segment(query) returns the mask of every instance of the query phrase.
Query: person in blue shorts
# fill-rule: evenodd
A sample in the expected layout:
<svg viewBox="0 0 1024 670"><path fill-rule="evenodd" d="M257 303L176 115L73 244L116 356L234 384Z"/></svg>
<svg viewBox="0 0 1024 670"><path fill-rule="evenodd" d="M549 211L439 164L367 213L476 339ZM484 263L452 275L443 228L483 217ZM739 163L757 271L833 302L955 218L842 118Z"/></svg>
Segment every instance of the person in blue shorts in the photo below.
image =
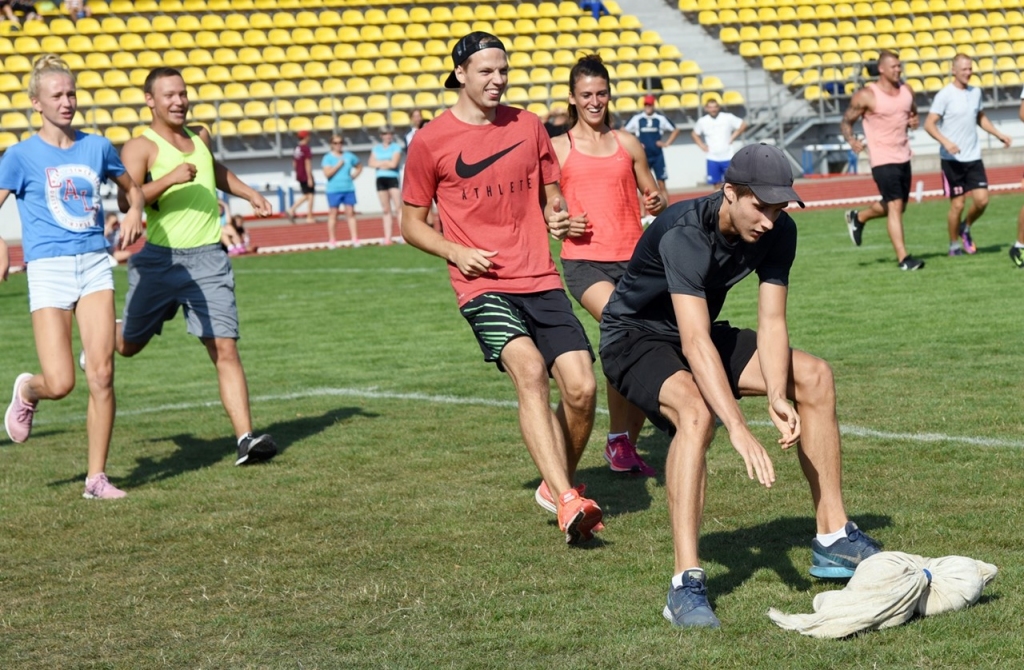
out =
<svg viewBox="0 0 1024 670"><path fill-rule="evenodd" d="M668 193L666 185L667 171L663 149L673 143L678 135L679 131L667 117L655 111L655 98L652 94L644 97L644 110L631 118L625 126L625 130L637 136L644 148L648 163L656 179L663 197L668 203ZM662 140L664 133L669 133L667 140Z"/></svg>
<svg viewBox="0 0 1024 670"><path fill-rule="evenodd" d="M117 499L126 495L108 481L105 468L115 416L114 375L114 282L104 234L104 215L99 193L100 185L110 178L126 192L130 206L121 225L120 247L124 250L142 235L143 190L131 179L112 144L106 138L77 131L72 125L77 108L75 77L65 61L50 53L36 59L29 78L28 95L34 110L40 114L43 124L36 134L8 149L0 162L0 206L11 193L16 197L22 225L22 242L27 268L30 310L41 374L20 373L14 382L12 399L3 421L10 440L21 444L29 438L39 400L57 400L69 395L75 384L74 356L72 349L72 315L77 322L82 345L89 357L85 372L89 389L87 417L88 454L84 498ZM3 268L8 263L4 252Z"/></svg>
<svg viewBox="0 0 1024 670"><path fill-rule="evenodd" d="M747 128L746 122L733 114L726 112L722 112L720 104L717 99L711 98L704 107L705 115L699 118L692 131L691 136L700 149L706 153L707 184L718 188L724 181L724 176L733 155L732 145Z"/></svg>
<svg viewBox="0 0 1024 670"><path fill-rule="evenodd" d="M380 131L381 142L373 146L368 162L369 166L376 169L376 185L381 206L384 231L384 244L389 245L392 241L392 226L397 222L401 226L400 218L403 206L399 182L399 170L403 156L403 147L394 140L394 131L386 126Z"/></svg>
<svg viewBox="0 0 1024 670"><path fill-rule="evenodd" d="M333 249L337 247L336 232L336 224L339 208L343 205L345 209L352 247L360 246L354 208L356 201L354 179L358 177L363 167L358 157L350 151L344 149L342 134L334 134L331 139L329 152L323 157L321 166L328 181L326 189L329 207L328 222L329 247Z"/></svg>

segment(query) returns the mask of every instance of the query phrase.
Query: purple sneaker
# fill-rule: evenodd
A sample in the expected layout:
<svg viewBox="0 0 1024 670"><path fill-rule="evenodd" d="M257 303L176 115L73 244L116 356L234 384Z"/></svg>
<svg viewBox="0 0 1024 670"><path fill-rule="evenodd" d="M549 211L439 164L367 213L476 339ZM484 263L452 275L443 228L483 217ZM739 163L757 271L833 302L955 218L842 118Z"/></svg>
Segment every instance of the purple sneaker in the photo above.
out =
<svg viewBox="0 0 1024 670"><path fill-rule="evenodd" d="M656 476L656 471L645 463L637 454L636 449L627 436L621 435L607 442L604 457L609 464L611 470L618 472L625 472L641 474L645 476Z"/></svg>
<svg viewBox="0 0 1024 670"><path fill-rule="evenodd" d="M100 473L92 477L87 477L83 497L87 499L118 499L126 496L125 492L113 486L109 481L105 473Z"/></svg>
<svg viewBox="0 0 1024 670"><path fill-rule="evenodd" d="M976 247L972 239L969 228L967 227L965 223L961 223L959 227L959 234L964 250L968 254L976 254Z"/></svg>
<svg viewBox="0 0 1024 670"><path fill-rule="evenodd" d="M13 389L12 400L5 413L4 424L7 433L12 441L16 443L23 443L30 437L34 415L37 406L26 402L22 400L20 392L22 386L32 379L33 375L29 373L22 373L16 378Z"/></svg>

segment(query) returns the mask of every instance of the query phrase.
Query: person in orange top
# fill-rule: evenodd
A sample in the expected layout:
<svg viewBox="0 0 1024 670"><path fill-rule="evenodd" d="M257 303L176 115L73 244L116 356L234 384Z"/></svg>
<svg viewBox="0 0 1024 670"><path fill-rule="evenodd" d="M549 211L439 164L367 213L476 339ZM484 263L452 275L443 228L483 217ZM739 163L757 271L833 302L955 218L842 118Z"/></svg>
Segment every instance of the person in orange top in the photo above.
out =
<svg viewBox="0 0 1024 670"><path fill-rule="evenodd" d="M560 184L571 217L586 221L586 232L578 237L567 237L563 242L561 255L566 285L570 294L598 321L616 284L623 274L643 230L636 202L638 188L642 192L644 207L649 214L658 215L667 205L649 168L643 146L632 133L610 128L610 95L609 72L598 55L588 55L579 59L569 74L569 132L551 139L561 170ZM638 473L648 476L656 474L637 454L635 444L645 420L644 412L632 405L608 384L609 431L604 456L613 471Z"/></svg>

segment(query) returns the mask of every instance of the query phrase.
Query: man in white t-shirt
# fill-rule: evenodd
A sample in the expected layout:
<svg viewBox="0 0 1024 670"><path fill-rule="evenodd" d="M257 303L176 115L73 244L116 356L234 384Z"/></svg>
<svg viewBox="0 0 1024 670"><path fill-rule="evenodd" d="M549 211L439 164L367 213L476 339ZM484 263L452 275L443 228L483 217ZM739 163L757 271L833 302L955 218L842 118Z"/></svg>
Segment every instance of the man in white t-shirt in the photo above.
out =
<svg viewBox="0 0 1024 670"><path fill-rule="evenodd" d="M701 150L707 153L707 183L716 187L720 186L733 155L732 145L747 128L746 122L731 113L721 111L721 106L717 99L711 98L704 107L706 114L698 119L692 132L692 137Z"/></svg>
<svg viewBox="0 0 1024 670"><path fill-rule="evenodd" d="M940 152L944 191L950 199L950 209L947 216L950 243L949 256L975 253L976 249L971 236L971 226L983 215L989 200L988 185L977 130L978 126L998 139L1008 148L1012 139L997 130L982 109L982 95L980 89L969 84L973 69L971 58L964 54L958 54L952 60L951 71L954 80L936 94L924 124L925 131L941 144ZM963 213L968 193L971 197L971 205L964 218Z"/></svg>

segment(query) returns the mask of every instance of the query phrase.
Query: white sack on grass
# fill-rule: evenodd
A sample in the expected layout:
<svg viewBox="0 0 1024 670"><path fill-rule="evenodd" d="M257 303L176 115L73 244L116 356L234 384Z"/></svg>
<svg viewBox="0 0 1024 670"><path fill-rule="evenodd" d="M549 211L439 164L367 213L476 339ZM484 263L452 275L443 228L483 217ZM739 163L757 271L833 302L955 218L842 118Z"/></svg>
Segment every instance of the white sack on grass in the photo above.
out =
<svg viewBox="0 0 1024 670"><path fill-rule="evenodd" d="M841 638L866 630L876 630L905 623L917 613L925 616L962 609L977 602L984 587L998 574L996 566L965 557L953 556L931 559L900 552L884 551L867 558L860 564L844 590L819 593L813 600L814 614L786 614L774 608L769 609L768 615L779 627L817 638Z"/></svg>

